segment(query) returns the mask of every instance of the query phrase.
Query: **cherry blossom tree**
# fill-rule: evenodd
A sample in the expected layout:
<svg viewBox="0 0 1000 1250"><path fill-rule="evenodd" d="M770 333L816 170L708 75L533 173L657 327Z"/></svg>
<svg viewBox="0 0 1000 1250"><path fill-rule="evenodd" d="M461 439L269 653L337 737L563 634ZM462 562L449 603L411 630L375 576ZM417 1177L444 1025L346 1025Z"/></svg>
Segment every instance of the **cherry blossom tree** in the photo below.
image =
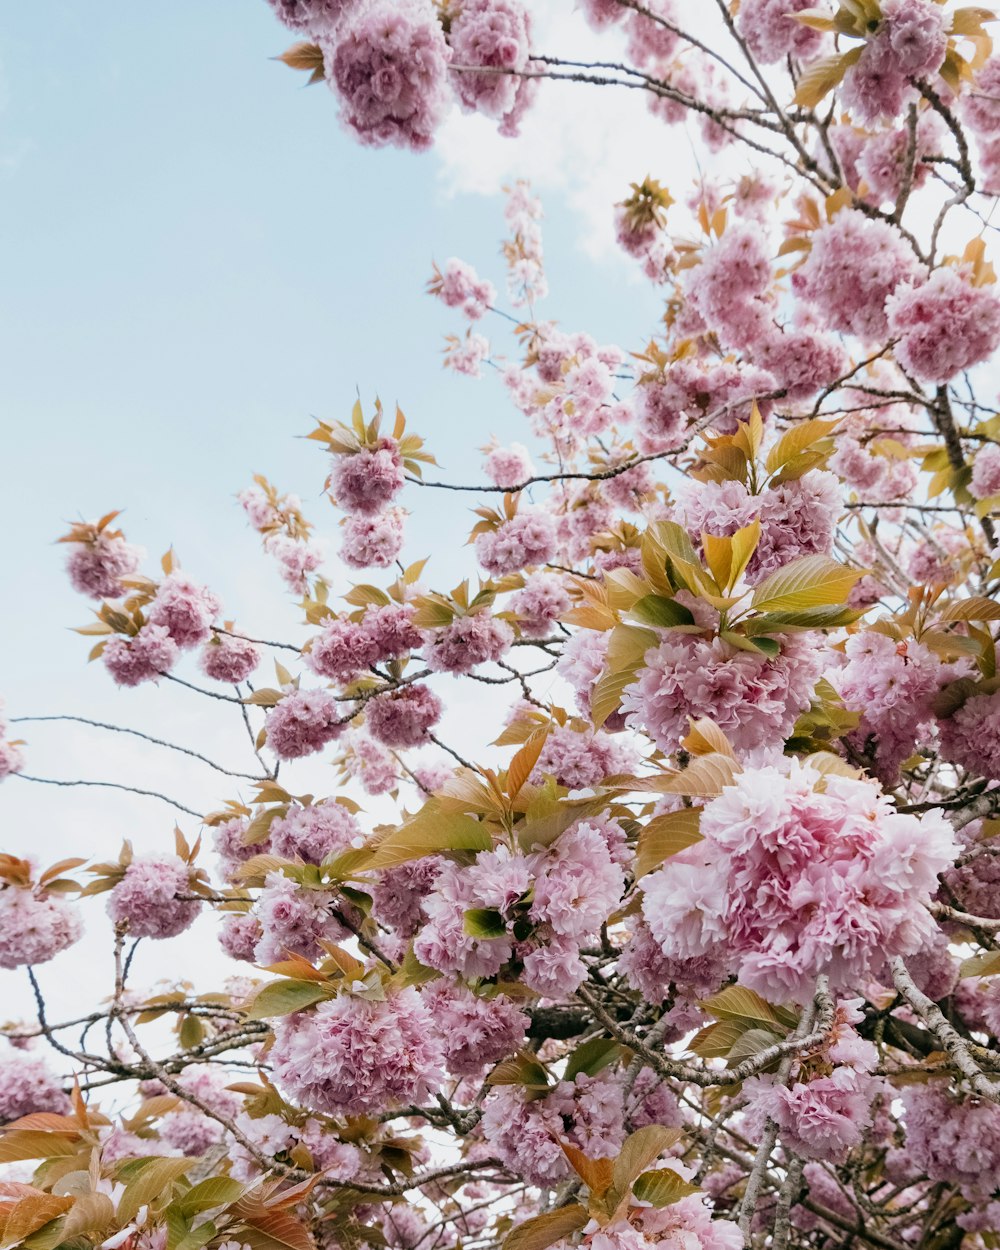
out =
<svg viewBox="0 0 1000 1250"><path fill-rule="evenodd" d="M403 412L361 399L313 428L319 478L339 515L342 566L371 571L371 584L329 572L300 499L259 476L239 500L292 603L288 638L263 640L168 553L157 569L124 537L114 512L65 533L68 577L95 614L80 630L112 682L224 702L246 771L216 766L207 746L65 715L216 767L220 802L211 813L119 778L45 778L31 772L31 708L12 708L0 734L0 778L25 783L121 786L173 807L180 828L154 855L47 862L41 853L0 858L0 966L31 981L37 1018L5 1026L0 1068L1 1245L146 1250L647 1249L995 1247L1000 1233L1000 601L1000 416L996 411L1000 303L990 256L1000 175L1000 61L989 40L990 11L929 0L647 0L580 0L581 15L608 44L607 58L583 64L537 46L523 0L268 0L296 41L280 58L334 94L305 97L367 145L428 149L450 108L485 113L506 135L530 129L537 90L630 89L664 125L694 135L704 172L692 190L642 177L611 206L619 244L661 296L663 315L644 344L607 345L546 317L541 205L522 181L507 189L504 272L482 277L460 258L432 268L427 291L456 314L444 365L464 375L498 370L510 400L509 426L485 448L480 481L449 481ZM134 985L136 944L171 940L209 911L234 975L212 989ZM450 590L405 538L407 512L457 499L474 505L465 579ZM57 958L85 928L109 933L107 996L82 1020L59 1014ZM455 737L442 728L450 697L468 687L498 719ZM297 760L329 762L326 793L298 793ZM356 794L395 813L376 820Z"/></svg>

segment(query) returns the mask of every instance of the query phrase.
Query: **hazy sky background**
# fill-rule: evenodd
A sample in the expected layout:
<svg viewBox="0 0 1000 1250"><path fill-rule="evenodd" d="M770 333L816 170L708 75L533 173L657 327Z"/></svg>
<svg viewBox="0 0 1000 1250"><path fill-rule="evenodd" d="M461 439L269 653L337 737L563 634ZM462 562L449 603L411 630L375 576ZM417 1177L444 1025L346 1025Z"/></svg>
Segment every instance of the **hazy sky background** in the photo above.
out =
<svg viewBox="0 0 1000 1250"><path fill-rule="evenodd" d="M0 16L0 293L6 307L0 345L0 406L4 455L0 686L11 715L71 713L135 727L196 747L233 768L252 763L235 710L171 686L116 690L100 665L85 664L90 642L68 631L90 616L61 573L64 549L52 544L70 521L121 507L126 533L155 559L172 543L186 571L223 595L226 615L262 637L302 638L295 610L233 497L260 471L301 498L335 548L335 514L319 495L326 467L321 449L300 439L316 417L346 419L355 395L401 405L452 481L478 480L480 447L492 435L526 441L525 425L494 378L479 383L441 371L442 335L464 330L459 318L422 293L433 261L461 255L501 286L502 182L527 174L545 198L545 248L552 295L539 313L629 348L641 347L655 326L658 300L611 244L611 204L647 173L689 183L691 162L685 134L659 126L636 95L557 84L547 85L526 139L501 141L485 118L454 116L433 155L363 150L340 130L332 96L270 59L293 41L263 2L175 0L160 7L108 0L100 5L5 6ZM2 848L49 863L68 853L113 858L125 835L141 850L169 849L174 813L156 801L91 788L58 790L12 779L0 791ZM198 811L218 806L238 785L197 764L98 729L26 724L28 771L45 777L117 779L175 794ZM410 560L433 553L426 580L449 588L465 556L453 550L470 525L470 499L408 490ZM109 925L99 898L84 905L89 938L38 974L64 1011L85 1008L111 989ZM218 971L212 920L177 942L149 943L136 965L135 982L184 970ZM567 0L544 0L539 46L584 53L597 47ZM457 685L446 728L456 742L482 730L483 687L462 696ZM330 770L314 760L285 777L299 791L332 789ZM30 1011L23 975L1 973L7 1016ZM505 350L503 326L488 327ZM197 677L190 658L180 672Z"/></svg>

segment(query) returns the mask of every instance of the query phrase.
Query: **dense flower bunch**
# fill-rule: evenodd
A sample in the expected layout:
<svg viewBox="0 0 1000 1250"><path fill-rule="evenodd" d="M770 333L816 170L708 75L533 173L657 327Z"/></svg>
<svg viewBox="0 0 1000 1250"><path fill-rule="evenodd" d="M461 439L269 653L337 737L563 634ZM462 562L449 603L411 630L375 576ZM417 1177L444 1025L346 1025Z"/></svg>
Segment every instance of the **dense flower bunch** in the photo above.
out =
<svg viewBox="0 0 1000 1250"><path fill-rule="evenodd" d="M427 291L459 328L445 337L445 367L471 378L491 374L517 428L481 430L482 480L451 481L401 414L362 402L310 432L340 537L335 557L295 496L257 476L238 501L295 606L287 634L225 620L221 597L168 554L152 574L111 513L66 533L68 581L94 607L92 655L121 688L175 678L234 719L232 754L97 721L214 768L220 795L200 838L90 866L0 858L0 966L30 978L39 1019L5 1024L12 1048L0 1064L0 1148L20 1171L0 1176L3 1243L137 1250L452 1246L595 1250L882 1247L992 1247L1000 1224L1000 681L997 664L1000 425L993 374L1000 331L989 200L1000 185L1000 71L985 11L928 0L754 0L696 7L673 0L580 0L593 61L534 45L541 8L516 0L268 0L298 42L280 59L330 86L346 129L363 145L427 149L453 110L480 114L507 136L529 126L540 82L555 78L645 93L656 126L688 125L700 172L690 189L655 167L605 212L610 229L662 308L646 342L607 343L547 312L541 205L523 180L506 187L500 272L453 257L432 269ZM88 920L112 945L107 993L81 1021L49 1007L57 955L79 940L90 896L105 893ZM179 962L163 985L136 985L145 944L196 943L211 929L235 972L221 988ZM456 552L410 553L406 510L432 497ZM0 724L0 781L73 781L25 767L20 715ZM122 782L195 820L193 799ZM52 1041L56 1071L28 1048Z"/></svg>

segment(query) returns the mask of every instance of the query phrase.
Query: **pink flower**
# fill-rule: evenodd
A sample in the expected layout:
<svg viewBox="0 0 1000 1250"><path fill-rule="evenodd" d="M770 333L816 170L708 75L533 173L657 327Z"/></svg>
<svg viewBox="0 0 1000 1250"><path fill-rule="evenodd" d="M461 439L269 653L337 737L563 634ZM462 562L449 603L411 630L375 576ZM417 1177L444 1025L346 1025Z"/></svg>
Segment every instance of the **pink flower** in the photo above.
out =
<svg viewBox="0 0 1000 1250"><path fill-rule="evenodd" d="M704 841L681 853L644 879L644 917L668 958L684 958L710 952L718 943L741 960L740 982L773 1000L802 1000L820 973L828 973L833 989L858 985L880 968L887 955L912 953L924 947L934 929L926 908L940 872L953 861L957 848L951 828L936 810L919 817L897 812L874 781L828 774L817 791L820 775L810 765L784 758L779 764L745 771L703 808L700 826Z"/></svg>
<svg viewBox="0 0 1000 1250"><path fill-rule="evenodd" d="M437 126L442 119L448 102L447 68L451 55L434 9L426 0L375 0L347 16L343 27L324 47L326 77L341 101L344 121L363 145L374 146L392 145L420 150L430 147Z"/></svg>
<svg viewBox="0 0 1000 1250"><path fill-rule="evenodd" d="M887 1088L883 1081L847 1067L837 1067L831 1075L786 1087L763 1077L753 1077L744 1084L744 1094L749 1098L748 1121L754 1134L761 1132L767 1118L775 1121L786 1148L805 1158L842 1164L851 1149L861 1142L863 1130L871 1124L871 1105L875 1097Z"/></svg>
<svg viewBox="0 0 1000 1250"><path fill-rule="evenodd" d="M1000 781L1000 690L990 694L974 694L950 717L938 722L940 737L940 753L942 758L960 766L976 776Z"/></svg>
<svg viewBox="0 0 1000 1250"><path fill-rule="evenodd" d="M267 0L277 18L292 30L306 32L316 36L332 31L345 14L358 5L359 0Z"/></svg>
<svg viewBox="0 0 1000 1250"><path fill-rule="evenodd" d="M304 595L308 590L308 576L320 567L323 559L322 552L314 544L304 541L298 541L284 534L276 534L265 537L264 548L278 563L280 575L291 591Z"/></svg>
<svg viewBox="0 0 1000 1250"><path fill-rule="evenodd" d="M519 627L522 635L531 638L544 638L549 636L554 623L568 611L571 605L570 596L560 577L555 574L539 571L526 576L524 587L513 596L511 606L519 618Z"/></svg>
<svg viewBox="0 0 1000 1250"><path fill-rule="evenodd" d="M350 746L344 750L343 761L346 773L357 779L367 794L374 795L382 794L395 790L399 780L399 765L391 753L382 745L369 735L355 731L351 737Z"/></svg>
<svg viewBox="0 0 1000 1250"><path fill-rule="evenodd" d="M482 612L469 616L456 618L450 625L425 633L426 666L432 670L464 674L483 663L497 661L507 653L513 640L513 631L508 623Z"/></svg>
<svg viewBox="0 0 1000 1250"><path fill-rule="evenodd" d="M267 853L270 849L270 839L266 836L262 841L247 845L242 839L249 827L249 821L244 817L236 817L217 825L213 832L213 842L214 848L220 859L220 866L223 877L228 880L233 880L241 866L256 855Z"/></svg>
<svg viewBox="0 0 1000 1250"><path fill-rule="evenodd" d="M607 1158L616 1155L624 1137L621 1085L606 1073L593 1078L582 1073L572 1081L560 1081L544 1098L529 1100L524 1090L514 1086L497 1087L486 1100L482 1122L483 1134L493 1153L509 1168L529 1184L550 1187L570 1175L569 1165L559 1143L563 1139L591 1158Z"/></svg>
<svg viewBox="0 0 1000 1250"><path fill-rule="evenodd" d="M445 265L439 284L435 283L436 292L446 306L460 309L471 321L481 318L496 299L496 291L491 283L480 278L472 267L459 259L453 257ZM469 6L461 11L460 20L464 20ZM459 83L466 76L459 76Z"/></svg>
<svg viewBox="0 0 1000 1250"><path fill-rule="evenodd" d="M114 924L126 924L129 937L161 939L175 936L190 927L198 915L201 904L196 901L185 901L175 896L191 894L189 866L175 855L137 859L127 866L123 879L110 892L107 905L108 914Z"/></svg>
<svg viewBox="0 0 1000 1250"><path fill-rule="evenodd" d="M989 442L979 448L973 460L970 492L978 499L988 498L1000 493L1000 444Z"/></svg>
<svg viewBox="0 0 1000 1250"><path fill-rule="evenodd" d="M366 609L363 621L364 630L374 642L377 649L377 659L382 660L404 656L421 645L422 633L412 625L413 608L406 604L389 603L384 605L371 605Z"/></svg>
<svg viewBox="0 0 1000 1250"><path fill-rule="evenodd" d="M91 543L73 544L66 565L72 586L77 592L93 598L118 598L126 592L120 579L135 572L138 567L141 553L139 549L127 543L121 536L110 537L101 532Z"/></svg>
<svg viewBox="0 0 1000 1250"><path fill-rule="evenodd" d="M637 756L633 745L625 738L602 732L578 731L568 725L554 727L549 731L531 779L539 784L545 774L553 775L559 784L572 789L582 789L595 786L609 776L631 772L636 765Z"/></svg>
<svg viewBox="0 0 1000 1250"><path fill-rule="evenodd" d="M133 637L114 635L106 644L101 657L104 664L117 685L129 687L160 677L171 669L179 657L179 647L164 625L147 624Z"/></svg>
<svg viewBox="0 0 1000 1250"><path fill-rule="evenodd" d="M708 716L718 724L738 752L785 740L799 714L807 707L822 664L820 652L808 635L799 634L782 637L780 654L773 657L737 649L719 638L703 639L695 635L667 634L659 646L648 651L636 682L626 687L621 706L629 726L648 733L662 751L673 752L688 731L690 717Z"/></svg>
<svg viewBox="0 0 1000 1250"><path fill-rule="evenodd" d="M792 286L797 295L814 305L818 314L830 329L853 334L867 344L885 340L889 332L886 310L886 300L902 283L914 280L921 271L916 259L896 230L885 222L867 219L858 210L846 209L837 214L831 223L820 227L812 236L812 247L806 262L792 274Z"/></svg>
<svg viewBox="0 0 1000 1250"><path fill-rule="evenodd" d="M170 574L158 587L155 598L149 609L148 618L150 625L164 627L180 649L187 649L209 639L212 624L221 607L221 601L209 590L181 574Z"/></svg>
<svg viewBox="0 0 1000 1250"><path fill-rule="evenodd" d="M0 892L0 968L9 969L46 962L78 940L83 932L78 908L66 900L65 896L6 885Z"/></svg>
<svg viewBox="0 0 1000 1250"><path fill-rule="evenodd" d="M377 449L364 448L352 454L336 455L328 482L338 505L346 512L369 517L383 511L403 487L405 479L400 456L394 440L384 439Z"/></svg>
<svg viewBox="0 0 1000 1250"><path fill-rule="evenodd" d="M766 330L773 315L768 293L771 279L771 264L764 233L753 223L734 223L719 241L706 250L702 263L690 271L686 292L702 318L731 346L744 349L758 340Z"/></svg>
<svg viewBox="0 0 1000 1250"><path fill-rule="evenodd" d="M894 57L902 72L912 77L922 77L934 74L941 66L946 54L948 38L947 32L948 20L941 6L930 0L882 0L882 15L887 25L888 42Z"/></svg>
<svg viewBox="0 0 1000 1250"><path fill-rule="evenodd" d="M894 118L903 115L907 101L915 95L908 81L907 74L893 48L887 31L883 30L864 45L860 57L846 71L840 89L841 102L850 110L853 121L869 125L887 117Z"/></svg>
<svg viewBox="0 0 1000 1250"><path fill-rule="evenodd" d="M901 1094L905 1109L907 1169L916 1175L924 1175L933 1183L942 1181L957 1186L966 1198L980 1203L991 1197L995 1189L996 1171L1000 1156L1000 1107L993 1103L954 1094L938 1082L905 1087Z"/></svg>
<svg viewBox="0 0 1000 1250"><path fill-rule="evenodd" d="M350 515L344 522L342 529L341 559L351 568L388 568L398 556L403 547L405 512L400 508L390 508L373 516Z"/></svg>
<svg viewBox="0 0 1000 1250"><path fill-rule="evenodd" d="M400 938L410 940L428 917L423 905L442 870L442 861L437 857L431 856L382 871L372 888L372 913L379 923L395 931Z"/></svg>
<svg viewBox="0 0 1000 1250"><path fill-rule="evenodd" d="M439 980L426 987L420 997L430 1012L441 1039L445 1064L449 1072L458 1076L479 1076L487 1068L514 1054L525 1041L529 1020L526 1014L513 1002L501 996L490 998L477 996L464 987Z"/></svg>
<svg viewBox="0 0 1000 1250"><path fill-rule="evenodd" d="M674 0L650 0L642 6L663 20L663 24L640 12L632 12L627 15L627 27L628 37L626 55L631 62L641 68L655 69L658 64L673 58L679 46L679 36L666 24L678 25L678 16Z"/></svg>
<svg viewBox="0 0 1000 1250"><path fill-rule="evenodd" d="M298 885L290 878L276 871L267 874L264 887L257 901L255 913L262 933L255 947L255 962L266 966L285 959L291 952L313 961L323 953L319 944L322 940L337 942L348 932L331 914L335 896L329 892Z"/></svg>
<svg viewBox="0 0 1000 1250"><path fill-rule="evenodd" d="M321 634L313 639L307 657L308 664L317 674L342 684L351 682L382 658L378 641L364 623L342 616L332 618L327 621Z"/></svg>
<svg viewBox="0 0 1000 1250"><path fill-rule="evenodd" d="M543 565L553 557L556 544L556 528L554 519L550 513L539 507L530 507L524 509L493 531L479 534L476 539L475 548L478 561L485 570L495 576L502 576L530 566Z"/></svg>
<svg viewBox="0 0 1000 1250"><path fill-rule="evenodd" d="M201 653L200 664L203 672L211 679L232 684L238 684L246 680L256 669L260 661L259 649L246 638L217 633L208 642Z"/></svg>
<svg viewBox="0 0 1000 1250"><path fill-rule="evenodd" d="M275 1041L269 1056L277 1083L306 1107L331 1114L354 1115L377 1113L398 1104L420 1103L437 1091L443 1079L443 1053L431 1015L415 990L409 987L380 1001L370 1001L345 993L310 1010L282 1018L274 1023Z"/></svg>
<svg viewBox="0 0 1000 1250"><path fill-rule="evenodd" d="M527 67L530 52L531 22L529 13L518 0L465 0L452 23L449 36L453 67L482 67L500 72L477 74L453 68L451 79L456 95L466 109L479 111L500 119L514 110L519 82L517 75Z"/></svg>
<svg viewBox="0 0 1000 1250"><path fill-rule="evenodd" d="M24 766L24 755L20 746L12 741L0 739L0 780L21 772Z"/></svg>
<svg viewBox="0 0 1000 1250"><path fill-rule="evenodd" d="M5 1124L31 1114L47 1112L62 1115L68 1114L71 1110L70 1100L60 1087L60 1082L41 1058L15 1052L5 1052L0 1062L0 1124Z"/></svg>
<svg viewBox="0 0 1000 1250"><path fill-rule="evenodd" d="M390 747L403 748L415 747L427 742L430 729L439 721L443 709L441 701L425 684L413 684L380 695L368 702L365 709L365 720L369 731L376 740Z"/></svg>
<svg viewBox="0 0 1000 1250"><path fill-rule="evenodd" d="M225 917L218 936L221 949L232 959L251 963L255 962L255 953L256 947L262 936L260 924L256 916L247 912L246 914L230 914Z"/></svg>
<svg viewBox="0 0 1000 1250"><path fill-rule="evenodd" d="M285 695L266 717L267 744L280 759L292 759L315 753L344 731L336 700L329 692L319 689L293 691Z"/></svg>
<svg viewBox="0 0 1000 1250"><path fill-rule="evenodd" d="M941 383L947 382L958 373L986 360L1000 347L1000 298L989 288L971 286L954 268L939 268L922 284L909 283L899 288L886 304L889 333L899 339L894 349L896 358L901 366L920 380Z"/></svg>
<svg viewBox="0 0 1000 1250"><path fill-rule="evenodd" d="M743 0L737 17L737 27L756 59L763 64L770 64L791 56L799 60L811 60L819 52L822 42L822 34L794 20L792 14L810 8L810 0Z"/></svg>
<svg viewBox="0 0 1000 1250"><path fill-rule="evenodd" d="M270 824L270 852L285 859L300 859L308 863L321 864L326 857L348 850L360 836L360 828L354 816L345 805L334 800L328 800L304 806L292 806L286 815L278 818Z"/></svg>

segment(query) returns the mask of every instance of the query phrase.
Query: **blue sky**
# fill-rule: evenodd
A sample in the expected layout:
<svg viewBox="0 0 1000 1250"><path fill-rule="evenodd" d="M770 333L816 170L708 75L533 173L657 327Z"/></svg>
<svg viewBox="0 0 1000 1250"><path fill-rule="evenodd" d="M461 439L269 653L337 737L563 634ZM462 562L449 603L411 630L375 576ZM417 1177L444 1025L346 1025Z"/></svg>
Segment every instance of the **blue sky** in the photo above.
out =
<svg viewBox="0 0 1000 1250"><path fill-rule="evenodd" d="M586 104L608 120L604 138L585 126L546 156L543 133L500 151L484 119L456 119L443 156L362 150L339 130L333 98L270 59L291 41L262 2L175 0L161 7L108 0L100 5L5 6L0 16L0 297L6 306L0 345L0 400L4 457L0 688L11 715L70 712L137 727L197 746L231 765L247 763L226 708L174 689L115 690L99 665L86 666L87 641L67 631L89 613L61 576L63 549L51 545L70 520L122 507L126 531L155 557L173 543L187 572L211 584L243 627L300 638L294 614L233 497L259 471L298 493L332 539L334 514L318 495L325 470L322 451L301 439L315 416L346 418L356 393L401 404L452 480L476 480L479 447L491 435L527 441L523 422L497 383L456 378L440 369L442 337L458 320L422 293L433 260L460 255L503 284L496 245L503 232L500 182L521 171L540 174L546 196L545 242L552 295L544 314L630 348L643 344L656 321L656 297L593 240L611 214L611 199L581 216L580 176L608 172L625 189L618 166L640 179L651 168L628 164L617 124L603 100ZM109 855L127 835L142 849L168 846L172 813L156 803L101 790L56 791L11 781L0 792L5 849L50 862L67 853ZM200 811L233 792L215 774L126 740L77 727L26 725L31 773L121 779L181 794ZM443 554L468 529L470 500L410 492L410 559L435 552L440 584L450 585L461 558ZM68 1005L92 999L94 946L89 940L42 976L61 980ZM471 704L459 701L452 714L453 730L466 733ZM331 787L331 775L302 766L313 787ZM139 976L167 970L154 949ZM86 913L96 931L105 925L99 900ZM4 974L15 1003L23 1003L20 980Z"/></svg>

